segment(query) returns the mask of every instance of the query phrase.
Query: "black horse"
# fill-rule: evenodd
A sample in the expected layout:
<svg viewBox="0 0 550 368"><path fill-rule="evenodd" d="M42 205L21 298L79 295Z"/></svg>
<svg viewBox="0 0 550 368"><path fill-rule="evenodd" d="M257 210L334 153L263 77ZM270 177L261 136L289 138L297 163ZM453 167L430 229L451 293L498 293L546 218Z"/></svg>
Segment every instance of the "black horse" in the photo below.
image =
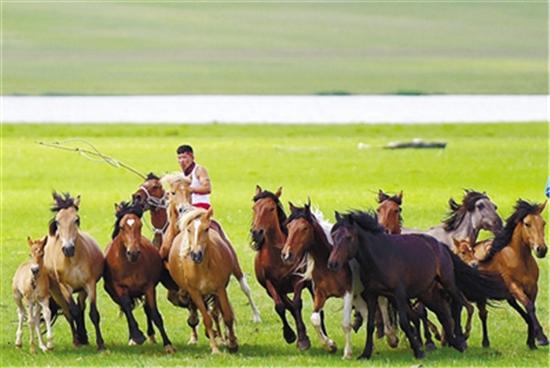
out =
<svg viewBox="0 0 550 368"><path fill-rule="evenodd" d="M444 329L448 343L459 351L465 351L466 343L461 327L460 314L463 302L461 291L470 300L477 300L482 298L501 299L508 294L501 280L492 274L479 272L469 267L450 251L446 246L430 236L418 234L400 235L388 235L379 224L375 214L361 211L355 211L342 215L336 212L336 222L331 231L335 243L327 266L332 269L338 269L349 259L356 258L360 265L360 275L365 287L364 295L368 308L367 336L364 350L360 358L370 358L373 350L373 335L377 296L386 296L398 311L400 325L407 337L416 358L420 358L424 356L418 336L418 332L411 325L409 316L414 315L409 302L410 298L417 298L436 314Z"/></svg>

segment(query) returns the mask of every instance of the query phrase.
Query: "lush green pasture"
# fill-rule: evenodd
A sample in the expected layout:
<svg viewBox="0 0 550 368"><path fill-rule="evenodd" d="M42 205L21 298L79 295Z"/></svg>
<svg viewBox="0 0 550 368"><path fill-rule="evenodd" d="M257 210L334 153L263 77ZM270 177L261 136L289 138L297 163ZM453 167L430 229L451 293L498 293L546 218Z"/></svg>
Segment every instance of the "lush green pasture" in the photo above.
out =
<svg viewBox="0 0 550 368"><path fill-rule="evenodd" d="M417 364L405 342L393 351L381 340L375 343L375 354L371 362L341 361L341 349L332 356L323 351L309 321L310 299L306 297L304 314L312 342L312 349L303 353L285 343L271 300L257 283L253 273L254 253L248 245L252 198L256 183L270 189L283 185L283 200L301 204L309 197L330 218L335 209L370 208L375 205L375 192L380 188L392 192L404 190L404 219L407 226L424 228L437 223L446 214L448 197L460 198L463 187L486 191L497 204L502 217L508 216L517 197L542 202L548 167L548 127L542 123L492 125L332 126L159 126L85 125L3 126L2 152L1 291L0 300L2 365L121 365L143 366L163 365L358 366L409 366ZM79 136L91 142L101 151L141 170L160 173L177 169L174 149L184 141L193 144L199 162L207 166L213 181L215 214L233 241L262 313L263 324L252 325L250 310L235 281L229 285L230 296L238 319L237 330L240 346L239 354L213 357L202 332L198 346L188 347L187 313L167 303L162 287L158 288L158 299L168 332L178 351L175 355L165 356L160 345L127 346L127 324L105 292L100 281L98 299L102 327L108 351L98 355L93 345L77 349L73 348L67 323L60 319L54 328L55 352L29 355L26 329L23 351L15 350L16 310L10 294L11 278L18 264L27 258L26 236L39 237L46 233L49 217L50 193L53 189L82 195L81 210L82 228L91 233L103 247L108 243L113 223L113 203L127 198L140 184L139 178L127 172L68 153L38 146L36 140L60 140ZM518 315L505 305L490 310L489 326L492 348L482 350L480 325L476 316L468 350L462 354L446 347L429 354L421 364L428 366L548 366L548 347L529 352L526 343L526 327ZM446 150L384 150L378 147L392 140L409 139L416 137L447 140ZM538 313L546 331L550 330L548 300L548 259L538 260L541 271ZM326 307L329 333L342 348L341 301L331 300ZM354 336L354 355L358 355L364 345L364 329ZM372 148L357 150L359 142L370 144ZM140 308L136 314L144 330L144 319ZM87 324L92 342L94 337L92 326L88 319Z"/></svg>
<svg viewBox="0 0 550 368"><path fill-rule="evenodd" d="M280 3L242 2L219 2L141 3L90 1L74 2L3 2L3 94L222 94L409 93L494 93L547 94L548 11L546 2L388 2L284 2Z"/></svg>

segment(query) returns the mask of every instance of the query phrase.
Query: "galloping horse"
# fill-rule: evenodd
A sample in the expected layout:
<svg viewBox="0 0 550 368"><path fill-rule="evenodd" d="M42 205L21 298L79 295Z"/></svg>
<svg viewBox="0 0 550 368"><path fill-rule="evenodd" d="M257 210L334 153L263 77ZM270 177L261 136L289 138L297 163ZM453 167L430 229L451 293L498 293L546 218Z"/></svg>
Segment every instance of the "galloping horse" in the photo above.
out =
<svg viewBox="0 0 550 368"><path fill-rule="evenodd" d="M403 193L402 191L395 195L391 196L385 193L381 190L378 191L378 204L377 211L379 223L383 226L389 234L401 234L401 227L402 223L401 208Z"/></svg>
<svg viewBox="0 0 550 368"><path fill-rule="evenodd" d="M370 358L373 350L374 315L376 308L377 297L381 295L387 297L398 310L400 325L409 341L415 357L420 358L424 356L417 334L411 327L408 316L413 314L409 302L409 298L417 298L435 313L443 326L448 342L459 351L463 351L466 347L460 324L461 290L467 297L478 298L482 296L501 297L507 294L499 280L491 275L480 273L466 265L446 247L431 237L419 234L403 235L387 235L374 214L358 211L342 215L336 213L336 223L331 230L334 246L330 255L329 262L334 269L338 269L351 259L356 258L361 266L360 273L365 289L363 296L366 300L368 308L367 339L361 358ZM452 319L448 309L448 303L441 293L441 287L451 300Z"/></svg>
<svg viewBox="0 0 550 368"><path fill-rule="evenodd" d="M157 326L161 334L165 351L169 353L175 352L165 331L162 318L158 310L156 302L156 292L155 288L160 279L163 266L158 250L141 233L142 224L141 219L144 210L138 205L131 205L122 201L119 205L115 205L116 217L112 239L105 252L104 287L113 300L119 305L126 316L129 330L129 345L142 344L145 339L133 315L132 310L136 300L141 297L145 296L144 310L147 317L147 333L150 340L155 343L153 323Z"/></svg>
<svg viewBox="0 0 550 368"><path fill-rule="evenodd" d="M275 303L275 309L283 324L283 335L286 342L291 343L296 341L296 335L290 326L286 318L286 309L290 312L295 321L298 335L297 345L300 350L308 350L311 344L302 317L302 302L301 295L304 288L312 291L311 280L305 280L299 275L301 264L300 260L292 264L282 263L281 252L287 237L287 230L285 224L287 218L280 200L282 188L273 193L256 186L256 191L254 196L253 217L251 232L252 248L257 252L254 262L255 272L257 280L266 290ZM292 302L286 295L293 292Z"/></svg>
<svg viewBox="0 0 550 368"><path fill-rule="evenodd" d="M234 317L226 290L234 265L233 253L218 232L211 229L210 222L212 214L212 209L208 210L198 208L188 211L180 220L180 226L181 232L175 238L169 254L167 267L172 277L181 288L187 291L200 311L209 337L212 354L219 353L213 328L213 322L203 298L213 294L217 299L229 336L228 348L230 352L235 352L239 349L233 327Z"/></svg>
<svg viewBox="0 0 550 368"><path fill-rule="evenodd" d="M182 229L178 224L182 216L191 210L197 209L191 203L190 181L181 173L165 175L161 180L170 184L170 191L168 211L169 224L167 232L160 250L161 257L165 259L168 255L176 237ZM253 313L253 322L257 323L261 322L260 313L252 298L251 291L244 274L240 266L237 255L230 241L224 232L220 224L215 219L209 219L208 223L212 230L218 234L233 256L225 260L232 262L232 273L238 281L241 289L247 298Z"/></svg>
<svg viewBox="0 0 550 368"><path fill-rule="evenodd" d="M350 266L346 265L336 272L330 271L327 265L332 246L327 235L319 223L317 217L312 214L309 203L302 208L296 207L290 202L290 215L286 222L288 236L281 252L281 256L284 262L291 264L298 260L306 258L308 263L304 278L312 280L314 295L314 302L311 320L324 346L329 352L334 353L337 349L336 345L321 328L320 312L323 308L327 299L331 297L343 298L343 319L342 326L345 336L344 358L348 359L352 357L351 330L351 314L354 296L353 283L353 277ZM356 308L364 315L365 311L365 304L359 295L360 303L356 304Z"/></svg>
<svg viewBox="0 0 550 368"><path fill-rule="evenodd" d="M545 207L546 201L541 204L532 204L519 199L516 204L514 213L507 219L503 231L496 236L486 258L479 261L479 269L499 273L513 298L508 298L508 303L521 315L528 325L528 332L527 345L532 349L536 348L535 342L544 346L548 345L548 340L538 319L535 312L535 303L538 292L538 284L539 268L532 254L533 250L537 258L544 258L547 252L547 248L544 238L544 229L545 223L541 214ZM490 345L487 333L487 313L484 302L478 303L483 331L483 338L482 343L485 348ZM526 309L521 308L517 301Z"/></svg>
<svg viewBox="0 0 550 368"><path fill-rule="evenodd" d="M84 314L86 297L90 305L90 317L95 328L97 349L104 350L104 343L100 328L100 317L96 305L96 284L103 274L104 262L103 255L96 241L89 235L79 229L80 219L78 212L80 203L80 196L73 198L67 193L62 196L54 192L53 196L55 203L51 210L55 213L55 217L50 221L48 238L45 248L44 264L49 274L51 295L57 304L62 307L64 314L70 325L73 336L73 345L87 344L88 340L84 322ZM78 292L78 306L74 301L72 297L73 292Z"/></svg>
<svg viewBox="0 0 550 368"><path fill-rule="evenodd" d="M163 236L166 231L168 226L167 211L166 212L167 202L166 194L163 188L159 177L152 172L147 175L146 179L136 192L132 193L132 199L134 203L140 204L144 211L150 211L151 223L154 233L152 244L159 249L162 243Z"/></svg>

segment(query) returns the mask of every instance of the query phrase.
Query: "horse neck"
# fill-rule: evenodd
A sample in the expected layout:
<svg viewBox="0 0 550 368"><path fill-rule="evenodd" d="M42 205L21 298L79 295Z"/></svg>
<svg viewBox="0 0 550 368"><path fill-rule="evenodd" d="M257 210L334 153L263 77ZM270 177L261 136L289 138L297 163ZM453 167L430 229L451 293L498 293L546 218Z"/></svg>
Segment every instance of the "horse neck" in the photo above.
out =
<svg viewBox="0 0 550 368"><path fill-rule="evenodd" d="M273 226L273 231L270 231L266 232L266 243L277 249L281 250L283 247L286 240L286 236L283 232L281 228L278 223Z"/></svg>
<svg viewBox="0 0 550 368"><path fill-rule="evenodd" d="M477 228L473 226L471 219L472 215L470 211L466 211L462 220L459 224L455 230L448 231L452 237L459 239L467 239L471 244L475 244L476 241L481 228Z"/></svg>
<svg viewBox="0 0 550 368"><path fill-rule="evenodd" d="M151 225L158 229L162 229L165 225L168 220L167 216L167 212L165 208L158 207L154 207L150 209L151 219Z"/></svg>
<svg viewBox="0 0 550 368"><path fill-rule="evenodd" d="M360 242L359 247L364 250L366 255L367 255L366 260L369 264L375 264L378 259L384 259L387 255L387 244L383 244L386 243L380 241L382 237L388 236L380 232L380 235L375 234L367 231L360 230L358 233ZM358 252L359 255L359 249Z"/></svg>
<svg viewBox="0 0 550 368"><path fill-rule="evenodd" d="M511 249L517 254L519 258L523 260L527 260L533 257L529 245L524 242L521 235L521 226L519 223L515 228L508 246Z"/></svg>
<svg viewBox="0 0 550 368"><path fill-rule="evenodd" d="M331 252L330 246L323 230L319 224L317 225L312 225L314 229L315 237L309 251L310 255L314 258L316 267L322 267L326 268L327 263Z"/></svg>

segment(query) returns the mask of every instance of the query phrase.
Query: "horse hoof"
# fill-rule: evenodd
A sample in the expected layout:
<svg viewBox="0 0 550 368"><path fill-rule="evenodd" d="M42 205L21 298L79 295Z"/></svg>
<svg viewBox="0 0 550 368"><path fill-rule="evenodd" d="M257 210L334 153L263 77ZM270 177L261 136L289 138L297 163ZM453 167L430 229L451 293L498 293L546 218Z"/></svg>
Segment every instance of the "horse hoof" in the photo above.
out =
<svg viewBox="0 0 550 368"><path fill-rule="evenodd" d="M22 343L16 343L15 346L16 348L21 349L22 347Z"/></svg>
<svg viewBox="0 0 550 368"><path fill-rule="evenodd" d="M399 341L400 340L396 337L398 336L388 336L387 339L386 339L389 346L394 349L398 347Z"/></svg>
<svg viewBox="0 0 550 368"><path fill-rule="evenodd" d="M416 359L423 359L425 357L425 353L421 350L419 350L415 352L414 355Z"/></svg>
<svg viewBox="0 0 550 368"><path fill-rule="evenodd" d="M530 344L528 344L529 349L532 350L536 350L537 348L536 344L534 343Z"/></svg>
<svg viewBox="0 0 550 368"><path fill-rule="evenodd" d="M259 314L255 314L253 317L253 323L260 323L262 322L261 318Z"/></svg>
<svg viewBox="0 0 550 368"><path fill-rule="evenodd" d="M434 343L433 342L429 342L425 344L425 350L428 352L436 350L436 347Z"/></svg>
<svg viewBox="0 0 550 368"><path fill-rule="evenodd" d="M128 346L134 346L138 345L137 342L136 343L133 339L129 339L128 344Z"/></svg>
<svg viewBox="0 0 550 368"><path fill-rule="evenodd" d="M177 351L176 350L172 345L169 344L164 347L164 349L165 353L169 354L173 354Z"/></svg>
<svg viewBox="0 0 550 368"><path fill-rule="evenodd" d="M346 350L345 348L344 353L344 354L342 358L342 359L347 360L353 359L352 358L352 351L350 350Z"/></svg>
<svg viewBox="0 0 550 368"><path fill-rule="evenodd" d="M49 350L48 349L45 345L41 346L40 345L40 350L45 353Z"/></svg>
<svg viewBox="0 0 550 368"><path fill-rule="evenodd" d="M145 341L146 340L145 336L141 333L138 334L135 335L137 336L132 337L131 341L132 340L138 345L142 345Z"/></svg>
<svg viewBox="0 0 550 368"><path fill-rule="evenodd" d="M327 347L328 352L331 354L333 354L337 352L337 347L335 343L331 341Z"/></svg>
<svg viewBox="0 0 550 368"><path fill-rule="evenodd" d="M237 352L238 350L238 345L236 344L232 345L229 345L228 348L229 353L233 353L232 354Z"/></svg>
<svg viewBox="0 0 550 368"><path fill-rule="evenodd" d="M368 359L366 360L370 359L370 355L363 353L357 357L357 360L361 360Z"/></svg>
<svg viewBox="0 0 550 368"><path fill-rule="evenodd" d="M296 342L296 335L292 329L288 328L289 329L283 329L283 333L285 341L289 344L294 342L295 340Z"/></svg>
<svg viewBox="0 0 550 368"><path fill-rule="evenodd" d="M300 351L304 351L308 350L311 346L310 340L307 338L301 341L298 341L297 345Z"/></svg>
<svg viewBox="0 0 550 368"><path fill-rule="evenodd" d="M211 354L213 355L217 355L221 354L219 349L215 348L216 349L212 349Z"/></svg>
<svg viewBox="0 0 550 368"><path fill-rule="evenodd" d="M196 345L197 343L198 342L196 337L195 336L191 336L193 337L190 337L187 343L187 345Z"/></svg>
<svg viewBox="0 0 550 368"><path fill-rule="evenodd" d="M545 335L536 339L536 344L540 346L548 346L549 344L549 342Z"/></svg>
<svg viewBox="0 0 550 368"><path fill-rule="evenodd" d="M150 335L149 337L148 335L148 339L152 344L156 344L157 342L155 336L156 335Z"/></svg>

